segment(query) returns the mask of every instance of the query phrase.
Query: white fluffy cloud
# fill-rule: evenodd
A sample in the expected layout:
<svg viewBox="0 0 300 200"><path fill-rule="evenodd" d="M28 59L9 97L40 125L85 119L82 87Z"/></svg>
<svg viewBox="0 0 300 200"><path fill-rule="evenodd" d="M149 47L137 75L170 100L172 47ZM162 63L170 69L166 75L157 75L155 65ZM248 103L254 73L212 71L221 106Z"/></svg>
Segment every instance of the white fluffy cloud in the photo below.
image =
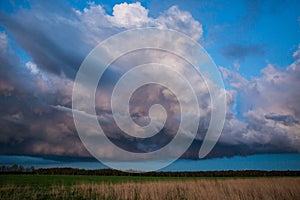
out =
<svg viewBox="0 0 300 200"><path fill-rule="evenodd" d="M113 7L113 11L112 15L114 16L109 16L108 18L112 23L113 25L118 26L124 28L128 28L143 27L150 23L153 23L153 19L149 18L148 16L149 10L143 7L140 2L133 3L129 4L125 2L125 3L118 4Z"/></svg>
<svg viewBox="0 0 300 200"><path fill-rule="evenodd" d="M189 12L182 11L176 6L171 7L156 18L149 17L149 10L142 6L140 2L134 3L125 3L117 4L113 7L113 11L112 15L106 14L104 9L100 5L90 4L90 8L85 8L83 11L75 10L76 13L79 17L85 27L93 31L89 34L92 34L94 39L98 42L105 37L107 37L107 33L111 34L118 32L118 29L124 30L125 29L135 28L152 27L156 27L172 29L182 32L194 39L197 40L201 38L203 33L202 26L199 22L195 20ZM103 32L103 28L105 28L105 33Z"/></svg>
<svg viewBox="0 0 300 200"><path fill-rule="evenodd" d="M190 13L185 11L181 11L177 6L173 6L170 8L160 16L157 18L157 22L161 27L170 28L178 31L183 32L191 37L196 40L200 39L202 37L203 29L202 31L202 26L199 22L194 19Z"/></svg>

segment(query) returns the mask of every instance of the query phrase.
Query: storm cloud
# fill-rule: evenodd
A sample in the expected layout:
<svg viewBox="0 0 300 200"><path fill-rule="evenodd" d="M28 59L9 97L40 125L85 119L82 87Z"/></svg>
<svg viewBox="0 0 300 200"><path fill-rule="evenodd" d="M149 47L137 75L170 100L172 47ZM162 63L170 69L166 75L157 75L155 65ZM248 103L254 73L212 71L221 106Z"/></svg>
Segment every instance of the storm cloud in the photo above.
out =
<svg viewBox="0 0 300 200"><path fill-rule="evenodd" d="M196 40L202 40L203 29L201 23L194 19L192 15L176 6L172 6L155 18L149 16L149 11L138 2L130 4L124 3L115 5L111 15L106 12L104 8L93 3L80 11L64 3L51 4L44 2L32 2L29 8L20 8L10 13L1 12L0 23L4 30L0 32L0 128L0 154L54 155L71 156L90 156L80 140L75 129L72 113L72 92L75 76L83 60L92 49L100 42L112 35L131 28L151 27L168 28L182 32ZM300 150L299 142L300 98L299 94L300 66L299 50L294 53L295 62L285 68L279 68L269 65L262 70L262 77L253 77L250 81L236 72L220 67L224 78L232 88L226 91L227 101L227 112L225 124L220 140L209 156L216 157L262 153L285 152L295 152ZM137 124L143 125L149 122L148 110L152 104L161 103L167 109L169 117L165 127L159 132L160 136L148 141L138 140L122 133L114 123L110 105L110 97L113 87L121 75L125 73L129 66L138 65L140 61L154 61L166 63L178 63L185 65L173 57L162 52L152 52L148 50L131 54L117 60L99 83L103 88L96 93L96 108L99 122L110 138L114 143L128 150L136 152L147 152L152 151L168 143L174 136L179 119L176 113L179 108L175 97L170 91L158 86L146 86L142 88L132 97L131 110L132 117ZM201 117L196 139L190 148L182 157L188 158L198 158L198 152L210 122L211 111L209 93L203 79L197 78L194 71L182 71L188 75L196 90L197 96L201 101ZM265 55L265 46L256 45L232 44L223 48L223 53L226 57L241 59L247 56ZM103 147L102 152L103 156L108 158L114 156L110 149ZM240 117L233 110L233 106L238 106ZM22 57L18 51L22 51L26 58ZM88 117L88 112L82 114Z"/></svg>

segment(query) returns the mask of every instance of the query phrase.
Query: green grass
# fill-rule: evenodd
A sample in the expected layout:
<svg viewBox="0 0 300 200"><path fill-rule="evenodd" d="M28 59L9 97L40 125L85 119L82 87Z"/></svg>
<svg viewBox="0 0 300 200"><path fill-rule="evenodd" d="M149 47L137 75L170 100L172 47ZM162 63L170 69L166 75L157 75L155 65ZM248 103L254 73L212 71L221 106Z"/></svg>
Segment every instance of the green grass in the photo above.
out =
<svg viewBox="0 0 300 200"><path fill-rule="evenodd" d="M69 199L70 196L73 199L85 199L79 191L80 194L74 194L71 191L74 186L81 185L110 185L126 183L141 183L163 181L194 180L196 178L169 177L151 177L129 176L100 176L78 175L53 175L11 174L7 174L3 175L0 175L0 199L4 198L5 199L9 198L10 199ZM95 199L95 195L90 191L89 195L87 199ZM59 191L59 197L53 197L55 196L53 191Z"/></svg>
<svg viewBox="0 0 300 200"><path fill-rule="evenodd" d="M264 178L262 177L159 177L137 176L101 176L79 175L47 175L25 174L0 174L0 187L4 185L8 185L8 184L12 185L21 186L37 186L41 187L58 186L62 185L67 186L82 184L90 184L109 183L113 184L117 183L134 182L138 182L161 181L179 181L202 180L211 180L234 179L253 179ZM268 177L275 179L277 177Z"/></svg>
<svg viewBox="0 0 300 200"><path fill-rule="evenodd" d="M78 175L29 175L19 174L21 175L13 174L5 175L0 175L0 186L4 185L11 184L19 186L24 186L28 185L33 186L47 187L55 185L63 185L68 186L80 184L88 184L109 183L135 182L159 181L163 181L190 180L200 179L201 178L189 177L153 177L131 176L100 176Z"/></svg>

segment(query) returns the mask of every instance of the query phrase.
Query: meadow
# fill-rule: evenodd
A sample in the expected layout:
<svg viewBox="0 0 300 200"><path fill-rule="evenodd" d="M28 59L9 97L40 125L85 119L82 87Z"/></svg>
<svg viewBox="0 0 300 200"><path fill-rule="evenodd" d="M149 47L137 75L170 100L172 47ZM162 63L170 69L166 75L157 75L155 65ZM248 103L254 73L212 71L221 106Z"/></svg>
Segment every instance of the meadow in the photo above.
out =
<svg viewBox="0 0 300 200"><path fill-rule="evenodd" d="M235 200L242 199L300 199L300 177L280 177L232 178L233 177L222 178L162 177L143 177L121 176L111 176L59 175L26 175L0 175L0 199L95 199L137 199L145 200L184 199L231 199Z"/></svg>

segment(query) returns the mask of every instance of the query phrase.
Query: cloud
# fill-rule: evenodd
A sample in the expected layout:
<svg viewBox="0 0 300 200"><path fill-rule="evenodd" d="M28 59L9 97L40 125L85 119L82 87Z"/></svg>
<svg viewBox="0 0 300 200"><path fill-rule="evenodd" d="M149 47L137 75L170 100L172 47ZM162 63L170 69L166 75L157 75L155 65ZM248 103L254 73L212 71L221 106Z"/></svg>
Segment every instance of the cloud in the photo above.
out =
<svg viewBox="0 0 300 200"><path fill-rule="evenodd" d="M248 45L242 44L233 43L223 47L221 51L224 56L228 58L237 60L242 59L249 56L261 56L265 55L266 52L265 47L264 45L254 44L250 44Z"/></svg>
<svg viewBox="0 0 300 200"><path fill-rule="evenodd" d="M300 61L298 56L299 48L294 54L295 61L289 66L285 68L276 68L270 64L261 70L262 77L254 77L249 80L247 80L238 73L221 67L224 78L227 82L236 92L239 96L237 97L238 101L237 105L240 113L244 117L241 119L233 118L227 120L222 137L220 141L226 143L230 144L234 141L240 145L251 147L251 152L300 152L299 138L300 132L300 124L299 126L300 114L299 106L300 98L299 92L300 78Z"/></svg>
<svg viewBox="0 0 300 200"><path fill-rule="evenodd" d="M112 15L107 14L101 6L92 3L81 11L70 7L64 3L50 4L46 2L40 3L32 2L29 8L21 8L11 13L2 13L0 19L0 23L6 30L0 34L0 72L0 99L1 105L5 105L0 108L1 127L0 140L1 145L0 154L46 154L80 156L89 156L78 136L70 113L71 101L74 77L83 59L95 45L114 34L129 28L137 28L151 26L178 30L196 39L202 38L202 26L188 12L182 11L176 6L172 7L156 18L148 17L148 10L139 3L127 4L129 3L118 4L114 6ZM120 62L119 67L114 67L106 73L100 82L104 84L103 90L96 93L96 108L99 113L99 120L113 141L124 148L139 152L150 151L168 142L168 137L161 139L162 135L173 135L177 122L177 118L169 118L168 127L161 131L161 134L149 141L137 141L127 136L122 135L114 123L110 108L110 95L112 86L118 79L126 67ZM151 105L152 101L159 101L163 99L170 112L174 112L178 107L174 102L174 97L164 89L152 87L142 91L133 98L132 114L137 123L146 123L149 119L146 107ZM28 57L24 62L16 50L16 46L22 50ZM102 148L103 156L111 156L112 154L108 149ZM166 63L177 61L168 56L162 56ZM148 54L148 61L159 54ZM145 106L144 95L150 97Z"/></svg>
<svg viewBox="0 0 300 200"><path fill-rule="evenodd" d="M8 39L7 38L7 34L6 36L5 32L0 32L0 51L4 51L7 47Z"/></svg>
<svg viewBox="0 0 300 200"><path fill-rule="evenodd" d="M298 50L293 53L293 57L296 59L300 59L300 45L299 43Z"/></svg>
<svg viewBox="0 0 300 200"><path fill-rule="evenodd" d="M45 154L83 156L90 156L78 137L71 114L72 92L74 77L82 61L94 46L111 35L130 28L150 27L169 28L182 32L196 40L201 40L203 32L202 25L189 12L183 11L177 6L172 6L155 18L149 17L149 11L138 2L130 4L126 3L114 5L112 15L107 14L103 7L92 3L81 11L62 3L50 5L46 2L33 3L29 8L21 8L13 13L2 13L0 19L1 26L5 27L5 32L0 32L0 105L0 125L1 129L0 138L0 154L27 154L36 155ZM263 69L261 76L248 80L238 73L219 67L232 89L226 91L228 112L226 116L225 126L219 142L210 156L230 156L238 154L246 155L256 153L283 152L299 151L300 109L299 82L300 71L299 50L294 53L295 62L286 68L275 68L272 64ZM113 85L132 66L149 61L153 61L166 64L177 63L173 68L188 76L190 81L195 88L200 104L201 117L196 140L183 157L190 158L197 158L199 148L209 125L211 110L209 95L206 84L212 84L203 77L199 78L193 70L184 70L187 64L174 57L162 52L153 52L149 51L135 52L117 60L111 68L98 83L104 87L97 90L95 102L98 119L112 141L123 148L136 152L145 152L152 151L168 143L175 133L180 118L176 113L180 109L174 95L165 88L157 86L145 86L135 93L131 100L131 114L134 121L139 124L147 124L150 120L148 115L149 107L154 103L162 103L167 111L169 117L165 126L158 135L150 140L139 140L123 134L114 122L111 110L110 97ZM224 48L223 52L226 57L232 58L237 62L247 56L264 55L266 49L261 45L252 45L232 44ZM28 55L29 60L24 61L19 56L11 42L13 42ZM103 147L98 152L106 158L110 158L114 155L111 149ZM182 95L185 101L184 105L191 110L187 114L192 120L194 111L189 106L189 96ZM237 117L233 110L233 106L237 106L242 117ZM158 74L160 78L171 76L166 72ZM95 134L87 123L86 130L91 134ZM86 118L89 113L83 113L82 118ZM177 47L185 49L179 42ZM188 138L190 133L186 131L185 134ZM171 83L176 80L169 78ZM217 89L215 93L222 93Z"/></svg>
<svg viewBox="0 0 300 200"><path fill-rule="evenodd" d="M235 69L238 70L240 69L240 63L239 65L238 61L234 61L234 63L233 64Z"/></svg>
<svg viewBox="0 0 300 200"><path fill-rule="evenodd" d="M39 68L35 63L31 61L24 63L16 53L11 45L11 41L7 38L7 45L5 51L0 51L0 78L0 102L2 106L0 108L0 124L1 128L0 139L0 150L1 154L32 154L36 155L45 154L49 154L75 156L89 156L78 137L74 126L73 119L54 111L49 105L56 104L70 105L73 84L71 80L62 75L58 75L47 72Z"/></svg>
<svg viewBox="0 0 300 200"><path fill-rule="evenodd" d="M2 119L19 124L25 124L24 117L22 112L19 112L11 115L3 116Z"/></svg>
<svg viewBox="0 0 300 200"><path fill-rule="evenodd" d="M202 26L199 22L195 20L189 12L182 11L176 6L172 6L165 12L161 16L157 18L157 21L160 26L176 30L182 32L183 32L192 38L196 40L198 40L202 37L203 31Z"/></svg>
<svg viewBox="0 0 300 200"><path fill-rule="evenodd" d="M219 68L222 73L223 77L229 84L231 86L235 88L242 88L244 86L248 84L248 80L243 77L237 72L235 72L223 67L219 67Z"/></svg>
<svg viewBox="0 0 300 200"><path fill-rule="evenodd" d="M284 125L289 126L293 125L294 123L299 124L299 120L298 122L293 116L289 115L277 115L273 113L271 114L265 115L265 118L271 120L275 121L282 122Z"/></svg>
<svg viewBox="0 0 300 200"><path fill-rule="evenodd" d="M43 7L34 4L30 10L24 9L19 10L17 13L10 14L6 13L1 16L1 23L5 28L9 34L13 35L17 43L33 60L38 66L51 72L59 74L63 72L69 76L74 76L84 56L90 49L83 41L80 30L76 25L76 14L70 9L62 10L63 8L55 10L57 12L51 12L47 7ZM78 49L75 52L74 49Z"/></svg>
<svg viewBox="0 0 300 200"><path fill-rule="evenodd" d="M5 96L11 96L13 89L14 91L14 86L9 84L10 83L5 82L1 80L0 83L0 89L1 93Z"/></svg>
<svg viewBox="0 0 300 200"><path fill-rule="evenodd" d="M36 64L29 61L30 62L28 62L25 64L28 69L29 69L31 73L35 74L39 73L39 71Z"/></svg>
<svg viewBox="0 0 300 200"><path fill-rule="evenodd" d="M140 2L133 3L129 4L125 2L125 3L118 4L113 7L113 11L112 16L108 18L113 24L119 27L124 28L132 28L148 26L146 25L154 20L148 17L149 10L145 9L141 4Z"/></svg>
<svg viewBox="0 0 300 200"><path fill-rule="evenodd" d="M92 3L81 11L74 9L63 3L58 3L56 6L45 2L43 4L34 2L29 9L22 8L14 13L3 13L0 19L7 32L13 36L18 44L33 60L38 66L53 73L59 74L63 73L69 77L73 78L85 56L100 42L112 35L129 28L138 28L151 26L174 29L185 33L195 39L199 39L202 35L202 29L201 24L192 18L191 14L180 10L175 6L172 7L157 18L150 18L148 15L148 10L143 7L139 2L130 4L127 3L117 4L113 7L113 15L108 15L100 5L96 5ZM5 45L5 35L1 34L1 46Z"/></svg>

